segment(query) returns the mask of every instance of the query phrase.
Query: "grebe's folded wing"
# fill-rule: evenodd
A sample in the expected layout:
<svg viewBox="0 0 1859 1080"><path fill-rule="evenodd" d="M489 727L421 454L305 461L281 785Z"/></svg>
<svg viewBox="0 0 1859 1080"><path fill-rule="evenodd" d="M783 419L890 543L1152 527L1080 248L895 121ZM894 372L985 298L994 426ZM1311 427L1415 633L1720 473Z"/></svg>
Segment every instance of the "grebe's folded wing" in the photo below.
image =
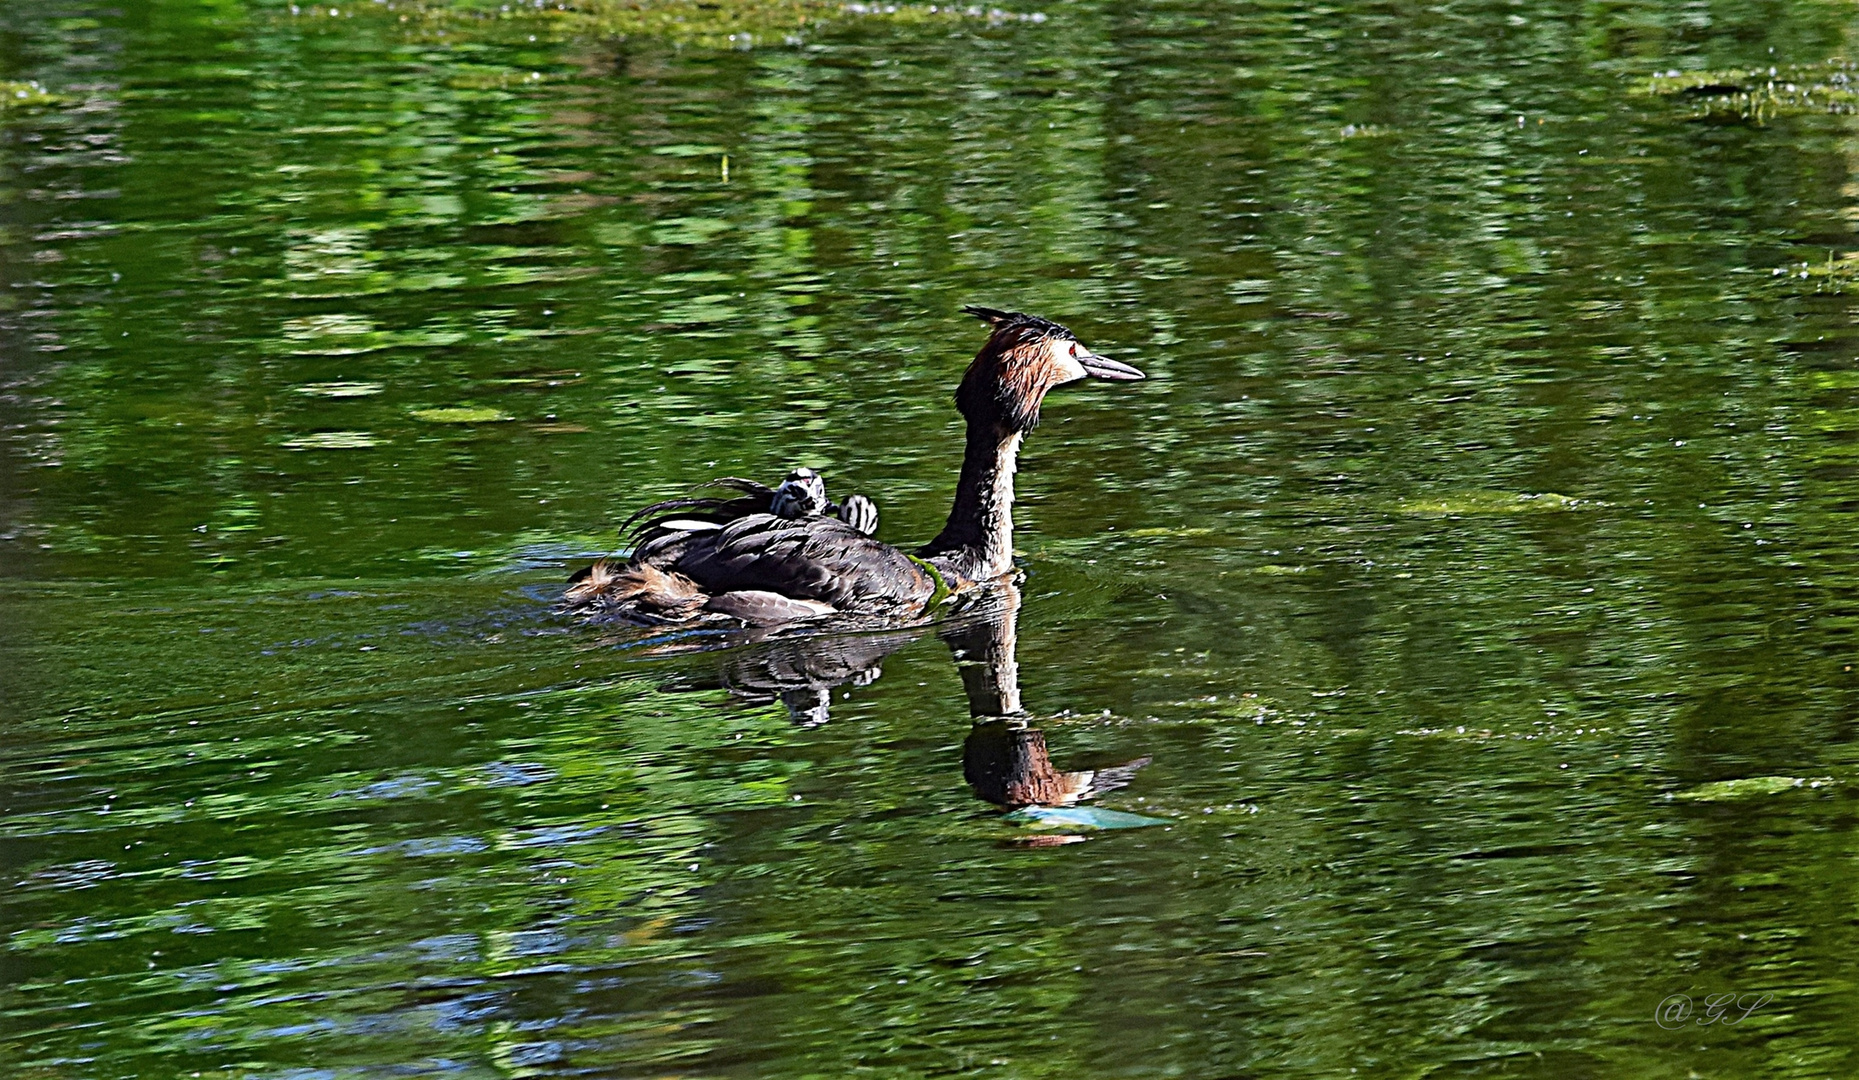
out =
<svg viewBox="0 0 1859 1080"><path fill-rule="evenodd" d="M900 607L923 607L936 592L935 579L905 553L869 537L837 518L817 517L791 520L760 514L735 520L720 530L667 536L662 547L644 546L636 557L690 578L710 596L741 590L758 590L832 605L839 612L896 613Z"/></svg>

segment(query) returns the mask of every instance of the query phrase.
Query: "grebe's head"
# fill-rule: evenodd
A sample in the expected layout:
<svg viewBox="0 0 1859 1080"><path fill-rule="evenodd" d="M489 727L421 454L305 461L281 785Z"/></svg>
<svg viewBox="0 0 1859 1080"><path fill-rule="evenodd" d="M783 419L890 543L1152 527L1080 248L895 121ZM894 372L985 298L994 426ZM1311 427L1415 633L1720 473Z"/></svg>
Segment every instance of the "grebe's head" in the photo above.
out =
<svg viewBox="0 0 1859 1080"><path fill-rule="evenodd" d="M1042 398L1054 387L1086 378L1133 382L1146 377L1138 368L1090 352L1067 327L1034 315L968 305L963 310L993 326L989 339L968 369L956 396L958 408L969 419L997 418L1009 431L1025 432L1037 424Z"/></svg>

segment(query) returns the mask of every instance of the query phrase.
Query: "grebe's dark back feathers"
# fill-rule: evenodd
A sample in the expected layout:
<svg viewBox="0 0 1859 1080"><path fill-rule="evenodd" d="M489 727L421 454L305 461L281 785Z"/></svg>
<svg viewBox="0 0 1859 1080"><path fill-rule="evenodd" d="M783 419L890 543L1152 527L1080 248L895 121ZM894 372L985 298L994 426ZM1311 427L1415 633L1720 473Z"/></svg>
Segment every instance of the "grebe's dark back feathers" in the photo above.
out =
<svg viewBox="0 0 1859 1080"><path fill-rule="evenodd" d="M634 555L674 569L713 595L740 590L761 590L828 604L841 613L880 614L891 611L921 609L937 589L934 578L903 553L860 532L852 525L830 516L789 520L762 513L735 520L717 531L683 534L674 545Z"/></svg>
<svg viewBox="0 0 1859 1080"><path fill-rule="evenodd" d="M574 577L564 598L571 608L598 618L622 618L651 623L723 615L756 625L829 615L885 617L902 612L921 614L937 592L937 578L903 553L860 532L853 524L823 515L790 520L759 512L701 532L665 527L645 539L624 566L602 563Z"/></svg>

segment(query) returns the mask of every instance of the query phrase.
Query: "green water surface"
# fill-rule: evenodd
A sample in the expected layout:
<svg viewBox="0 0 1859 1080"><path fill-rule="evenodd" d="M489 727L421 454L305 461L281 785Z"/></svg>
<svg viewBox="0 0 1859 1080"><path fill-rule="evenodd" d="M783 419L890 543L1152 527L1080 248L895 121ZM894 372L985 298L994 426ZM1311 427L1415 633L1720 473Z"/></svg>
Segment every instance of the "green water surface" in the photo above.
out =
<svg viewBox="0 0 1859 1080"><path fill-rule="evenodd" d="M1021 16L842 20L781 46L740 51L577 38L559 19L402 20L388 5L221 0L11 0L0 4L0 78L42 87L0 113L0 1074L9 1077L1441 1077L1843 1077L1859 1075L1859 301L1817 268L1859 249L1859 119L1811 108L1745 121L1644 92L1653 74L1845 57L1859 17L1835 0L1018 3ZM755 651L567 624L549 602L631 509L722 473L773 479L799 463L878 500L885 540L924 541L946 513L962 436L949 391L983 336L963 303L1037 310L1152 379L1059 391L1021 459L1017 665L1026 708L1063 769L1153 760L1088 806L1117 815L1004 815L964 780L971 725L962 672L935 634L884 642L891 655L808 713L742 673ZM1706 1025L1706 1000L1726 993L1761 1007ZM1662 1027L1654 1010L1679 993L1698 1011Z"/></svg>

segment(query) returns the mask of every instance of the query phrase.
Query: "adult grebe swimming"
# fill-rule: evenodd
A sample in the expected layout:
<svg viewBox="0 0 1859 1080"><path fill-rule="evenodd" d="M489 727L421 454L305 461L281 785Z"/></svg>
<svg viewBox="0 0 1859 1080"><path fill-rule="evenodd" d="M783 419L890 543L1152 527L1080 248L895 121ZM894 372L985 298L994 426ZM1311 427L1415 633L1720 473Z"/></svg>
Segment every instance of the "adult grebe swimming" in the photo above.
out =
<svg viewBox="0 0 1859 1080"><path fill-rule="evenodd" d="M905 621L922 617L937 599L999 577L1011 571L1013 478L1022 440L1037 422L1043 397L1054 387L1087 377L1126 382L1145 378L1137 368L1091 353L1064 326L1036 316L972 306L963 309L993 326L989 338L964 375L954 399L967 424L965 452L952 508L943 531L912 555L875 539L859 526L876 521L875 506L855 495L832 517L813 509L827 505L818 476L794 474L777 490L744 481L728 481L746 494L735 500L677 500L648 507L642 514L683 510L647 522L631 558L623 564L602 560L573 578L563 597L563 610L578 616L649 623L678 622L719 615L759 626L842 614Z"/></svg>

